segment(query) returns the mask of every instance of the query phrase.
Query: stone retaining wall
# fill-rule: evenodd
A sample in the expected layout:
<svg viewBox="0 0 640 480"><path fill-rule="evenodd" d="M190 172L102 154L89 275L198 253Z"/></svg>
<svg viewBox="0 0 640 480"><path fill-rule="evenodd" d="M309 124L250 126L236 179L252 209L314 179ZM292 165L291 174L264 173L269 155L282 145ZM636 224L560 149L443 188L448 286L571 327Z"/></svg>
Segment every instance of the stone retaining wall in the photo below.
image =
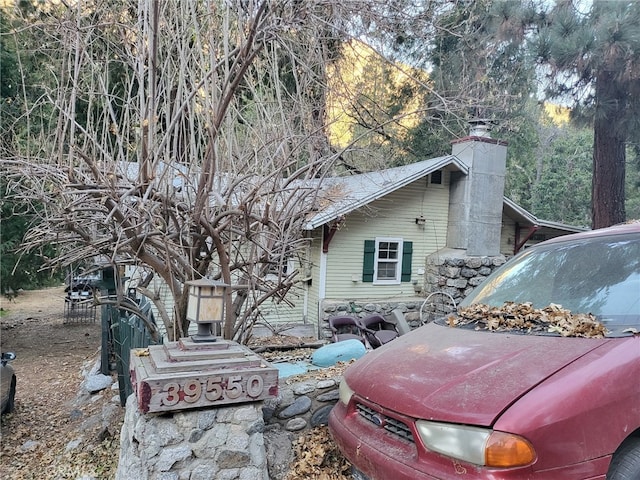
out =
<svg viewBox="0 0 640 480"><path fill-rule="evenodd" d="M169 413L162 415L145 415L139 411L135 395L130 395L127 402L125 417L120 439L121 449L116 480L136 479L141 480L238 480L269 480L263 434L264 422L259 402L223 407Z"/></svg>
<svg viewBox="0 0 640 480"><path fill-rule="evenodd" d="M323 320L321 328L323 338L330 341L331 335L328 321L330 317L345 315L350 315L359 318L363 318L372 314L379 314L388 318L393 310L398 309L404 314L406 320L412 328L420 325L420 308L425 298L417 297L412 298L404 298L400 301L386 300L358 300L350 301L325 299L322 304Z"/></svg>
<svg viewBox="0 0 640 480"><path fill-rule="evenodd" d="M331 378L314 379L293 376L280 380L278 397L272 399L268 399L263 402L263 416L265 423L264 440L266 447L269 476L270 480L280 480L284 478L294 457L292 443L302 430L327 424L329 413L338 399L338 387L342 377L339 375Z"/></svg>

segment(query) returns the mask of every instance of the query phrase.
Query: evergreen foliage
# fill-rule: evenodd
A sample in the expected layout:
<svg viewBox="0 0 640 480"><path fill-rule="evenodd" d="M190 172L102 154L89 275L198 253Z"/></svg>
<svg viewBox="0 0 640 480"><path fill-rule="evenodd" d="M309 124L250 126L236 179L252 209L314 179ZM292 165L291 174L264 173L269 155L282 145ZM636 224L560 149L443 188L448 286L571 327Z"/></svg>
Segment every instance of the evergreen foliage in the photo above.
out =
<svg viewBox="0 0 640 480"><path fill-rule="evenodd" d="M38 19L40 12L32 2L20 1L15 13L6 6L0 8L0 155L5 159L11 159L16 151L25 151L35 154L43 148L42 143L26 141L30 134L37 138L50 126L50 108L34 108L38 98L44 94L43 86L47 80L45 59L46 45L42 45L42 39L35 38L24 29L29 23ZM20 250L24 236L34 224L36 210L42 208L42 204L35 202L31 204L15 201L9 188L10 180L5 169L0 172L0 287L3 291L35 288L54 284L60 281L60 274L45 268L47 258L53 257L54 247L48 246L27 252ZM17 177L14 181L29 181ZM29 119L24 113L30 111Z"/></svg>
<svg viewBox="0 0 640 480"><path fill-rule="evenodd" d="M536 47L539 60L548 70L547 94L551 97L565 101L572 100L574 117L588 120L593 126L592 226L598 228L625 221L625 190L626 144L629 138L635 137L640 110L640 4L636 2L595 1L589 4L570 0L558 1L542 19L539 33L532 42Z"/></svg>
<svg viewBox="0 0 640 480"><path fill-rule="evenodd" d="M37 288L54 285L60 282L62 278L60 272L51 271L43 268L48 258L53 257L55 250L53 246L48 246L41 249L20 253L21 243L25 234L32 225L33 216L18 203L12 201L6 190L6 182L0 178L0 285L3 293L13 290Z"/></svg>

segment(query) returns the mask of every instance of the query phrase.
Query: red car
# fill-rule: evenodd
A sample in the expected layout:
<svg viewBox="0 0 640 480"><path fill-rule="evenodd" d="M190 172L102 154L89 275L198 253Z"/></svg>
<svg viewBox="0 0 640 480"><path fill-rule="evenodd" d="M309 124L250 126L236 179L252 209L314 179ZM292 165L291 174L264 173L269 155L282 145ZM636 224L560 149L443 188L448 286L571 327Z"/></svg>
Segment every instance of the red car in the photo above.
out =
<svg viewBox="0 0 640 480"><path fill-rule="evenodd" d="M417 329L364 356L345 371L339 399L330 416L329 427L335 442L354 467L354 478L378 480L457 479L577 479L640 480L640 222L557 238L527 249L495 272L462 303L457 313Z"/></svg>

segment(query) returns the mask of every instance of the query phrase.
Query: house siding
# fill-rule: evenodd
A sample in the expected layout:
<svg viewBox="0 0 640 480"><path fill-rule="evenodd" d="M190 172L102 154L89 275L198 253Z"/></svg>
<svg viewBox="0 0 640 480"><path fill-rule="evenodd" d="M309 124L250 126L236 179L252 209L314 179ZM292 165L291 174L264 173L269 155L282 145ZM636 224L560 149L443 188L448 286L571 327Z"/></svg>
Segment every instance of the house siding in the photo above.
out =
<svg viewBox="0 0 640 480"><path fill-rule="evenodd" d="M299 282L296 286L290 289L286 297L286 301L269 300L261 306L259 316L256 322L256 326L263 327L258 330L262 333L283 331L286 333L289 328L305 326L303 330L295 330L302 335L317 335L318 301L318 287L320 280L320 257L322 237L322 228L308 234L309 245L301 264L294 265L298 272L297 278Z"/></svg>
<svg viewBox="0 0 640 480"><path fill-rule="evenodd" d="M514 252L515 232L515 221L509 217L503 214L502 219L502 227L500 241L500 253L508 257L512 256Z"/></svg>
<svg viewBox="0 0 640 480"><path fill-rule="evenodd" d="M390 194L347 216L330 243L327 261L326 290L325 298L388 298L414 295L413 280L420 286L423 282L425 259L427 255L445 246L448 217L448 175L443 175L443 185L427 184L426 177L410 184L404 188ZM394 285L379 285L362 282L363 256L364 240L372 240L376 237L392 237L413 242L413 251L411 269L411 282L404 282ZM416 218L422 217L426 220L424 225L416 225Z"/></svg>
<svg viewBox="0 0 640 480"><path fill-rule="evenodd" d="M278 301L273 298L263 304L260 308L260 318L257 319L257 325L266 324L265 326L269 326L278 323L301 323L304 319L303 309L305 292L303 286L295 287L290 289L286 297L286 301Z"/></svg>

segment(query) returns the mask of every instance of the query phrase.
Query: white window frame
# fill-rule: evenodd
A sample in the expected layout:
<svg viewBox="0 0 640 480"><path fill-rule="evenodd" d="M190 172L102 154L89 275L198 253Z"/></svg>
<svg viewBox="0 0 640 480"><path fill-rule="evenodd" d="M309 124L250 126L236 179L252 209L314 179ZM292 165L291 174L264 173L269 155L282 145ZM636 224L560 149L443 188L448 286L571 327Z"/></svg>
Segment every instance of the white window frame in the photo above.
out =
<svg viewBox="0 0 640 480"><path fill-rule="evenodd" d="M393 285L401 283L403 251L403 239L396 237L375 237L374 270L373 283L379 285ZM379 263L386 262L384 263L396 261L396 273L395 278L391 279L386 278L382 279L378 279L378 271ZM380 258L380 243L397 243L398 247L397 254L397 258L394 260Z"/></svg>

